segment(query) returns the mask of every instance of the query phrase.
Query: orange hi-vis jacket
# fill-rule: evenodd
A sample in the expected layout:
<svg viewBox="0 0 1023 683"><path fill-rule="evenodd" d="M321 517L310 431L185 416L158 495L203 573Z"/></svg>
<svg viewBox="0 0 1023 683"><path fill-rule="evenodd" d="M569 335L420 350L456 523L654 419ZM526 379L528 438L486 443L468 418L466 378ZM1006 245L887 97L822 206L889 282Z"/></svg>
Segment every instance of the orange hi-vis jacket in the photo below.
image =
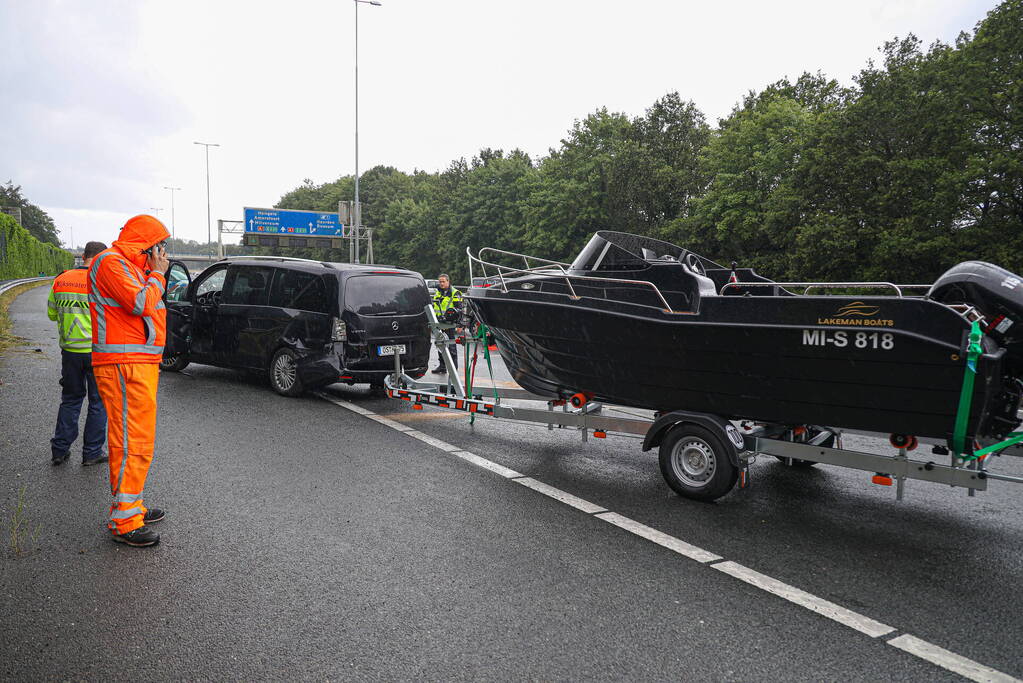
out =
<svg viewBox="0 0 1023 683"><path fill-rule="evenodd" d="M162 298L166 286L163 273L146 273L147 257L142 251L170 237L169 233L160 221L150 216L140 215L129 220L112 246L95 257L89 270L89 300L92 324L92 366L127 363L159 363L162 356L166 330L166 310Z"/></svg>

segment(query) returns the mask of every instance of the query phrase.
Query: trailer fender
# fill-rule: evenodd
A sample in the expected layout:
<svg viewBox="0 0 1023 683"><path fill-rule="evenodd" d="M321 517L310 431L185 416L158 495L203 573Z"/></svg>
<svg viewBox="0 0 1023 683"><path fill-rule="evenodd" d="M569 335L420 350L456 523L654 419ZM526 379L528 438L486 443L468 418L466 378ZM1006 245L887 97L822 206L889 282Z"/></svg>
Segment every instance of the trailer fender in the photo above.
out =
<svg viewBox="0 0 1023 683"><path fill-rule="evenodd" d="M666 433L677 424L686 423L695 424L717 433L721 434L723 442L729 447L728 452L729 458L734 466L740 466L739 453L743 448L744 439L736 427L728 420L719 415L681 410L663 414L656 418L644 438L642 450L647 451L660 445Z"/></svg>

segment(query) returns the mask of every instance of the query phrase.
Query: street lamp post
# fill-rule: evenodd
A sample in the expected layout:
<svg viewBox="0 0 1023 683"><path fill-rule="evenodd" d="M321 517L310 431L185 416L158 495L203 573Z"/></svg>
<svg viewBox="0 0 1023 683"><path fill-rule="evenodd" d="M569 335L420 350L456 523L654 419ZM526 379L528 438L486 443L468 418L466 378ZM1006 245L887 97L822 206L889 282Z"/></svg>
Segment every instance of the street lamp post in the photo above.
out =
<svg viewBox="0 0 1023 683"><path fill-rule="evenodd" d="M164 185L163 189L170 190L171 194L171 203L172 225L172 239L176 239L175 224L174 194L175 191L180 191L182 188L165 186Z"/></svg>
<svg viewBox="0 0 1023 683"><path fill-rule="evenodd" d="M376 0L354 0L355 10L355 21L354 26L355 32L355 153L354 204L354 224L353 228L354 248L354 262L359 264L359 236L361 224L361 208L359 196L359 159L358 126L359 117L358 96L359 91L358 82L358 4L368 4L380 7L382 3Z"/></svg>
<svg viewBox="0 0 1023 683"><path fill-rule="evenodd" d="M197 145L205 146L206 162L207 205L208 247L208 259L212 261L211 217L210 200L210 185L209 162L209 147L213 146L220 147L218 143L193 142Z"/></svg>

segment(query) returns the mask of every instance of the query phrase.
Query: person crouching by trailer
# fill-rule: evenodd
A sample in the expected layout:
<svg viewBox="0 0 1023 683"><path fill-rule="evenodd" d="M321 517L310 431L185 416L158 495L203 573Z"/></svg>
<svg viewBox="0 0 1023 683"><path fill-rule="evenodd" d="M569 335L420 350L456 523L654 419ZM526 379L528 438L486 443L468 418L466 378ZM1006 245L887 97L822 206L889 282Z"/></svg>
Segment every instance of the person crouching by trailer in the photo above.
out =
<svg viewBox="0 0 1023 683"><path fill-rule="evenodd" d="M98 391L91 363L92 339L92 328L88 297L88 268L96 255L106 249L106 245L100 242L91 241L86 244L83 254L84 265L64 272L54 280L47 302L48 317L58 324L59 344L61 351L61 399L54 435L51 441L51 463L56 466L61 465L69 459L71 447L77 439L80 413L84 399L88 396L88 409L83 436L82 466L91 466L107 461L103 451L107 425L106 413Z"/></svg>
<svg viewBox="0 0 1023 683"><path fill-rule="evenodd" d="M166 330L166 308L162 299L165 289L164 273L169 265L163 244L170 234L159 220L149 215L139 215L128 220L111 248L98 254L89 270L89 300L92 317L94 375L108 415L108 446L112 500L108 525L115 541L138 547L155 545L161 538L147 526L163 519L163 511L143 505L143 489L154 451L157 403L157 388Z"/></svg>
<svg viewBox="0 0 1023 683"><path fill-rule="evenodd" d="M433 308L438 320L443 323L452 323L456 322L462 299L461 292L451 285L450 278L447 274L439 274L438 279L438 286L433 298ZM431 371L435 374L443 374L448 372L443 360L442 350L438 348L438 366ZM450 354L456 369L458 364L458 355L456 350L452 349ZM454 339L456 331L453 327L445 330L449 339Z"/></svg>

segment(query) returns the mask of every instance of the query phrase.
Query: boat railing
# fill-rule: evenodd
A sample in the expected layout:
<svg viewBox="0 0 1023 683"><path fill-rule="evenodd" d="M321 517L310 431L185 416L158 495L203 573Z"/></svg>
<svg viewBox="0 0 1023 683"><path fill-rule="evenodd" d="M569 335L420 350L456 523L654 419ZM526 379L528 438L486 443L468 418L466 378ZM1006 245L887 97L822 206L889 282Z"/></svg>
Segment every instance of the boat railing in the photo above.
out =
<svg viewBox="0 0 1023 683"><path fill-rule="evenodd" d="M650 289L662 305L665 312L675 314L687 312L674 310L657 286L648 281L628 279L572 275L566 271L570 264L488 247L479 250L475 257L467 246L466 253L469 258L470 272L470 284L474 278L473 263L479 264L485 279L498 278L502 292L508 293L505 277L518 277L531 274L541 274L558 277L564 280L569 291L569 297L574 300L582 299L572 284L573 280L589 283L598 282L607 282L645 287ZM523 259L524 269L483 260L484 252ZM487 267L493 268L497 273L492 276L487 276ZM530 261L539 262L543 265L530 266Z"/></svg>
<svg viewBox="0 0 1023 683"><path fill-rule="evenodd" d="M803 295L809 295L809 292L815 289L893 289L899 298L904 297L903 290L912 289L928 289L933 285L927 284L898 284L887 282L783 282L757 281L743 282L738 281L725 283L721 288L718 294L725 295L728 288L762 287L803 287Z"/></svg>

